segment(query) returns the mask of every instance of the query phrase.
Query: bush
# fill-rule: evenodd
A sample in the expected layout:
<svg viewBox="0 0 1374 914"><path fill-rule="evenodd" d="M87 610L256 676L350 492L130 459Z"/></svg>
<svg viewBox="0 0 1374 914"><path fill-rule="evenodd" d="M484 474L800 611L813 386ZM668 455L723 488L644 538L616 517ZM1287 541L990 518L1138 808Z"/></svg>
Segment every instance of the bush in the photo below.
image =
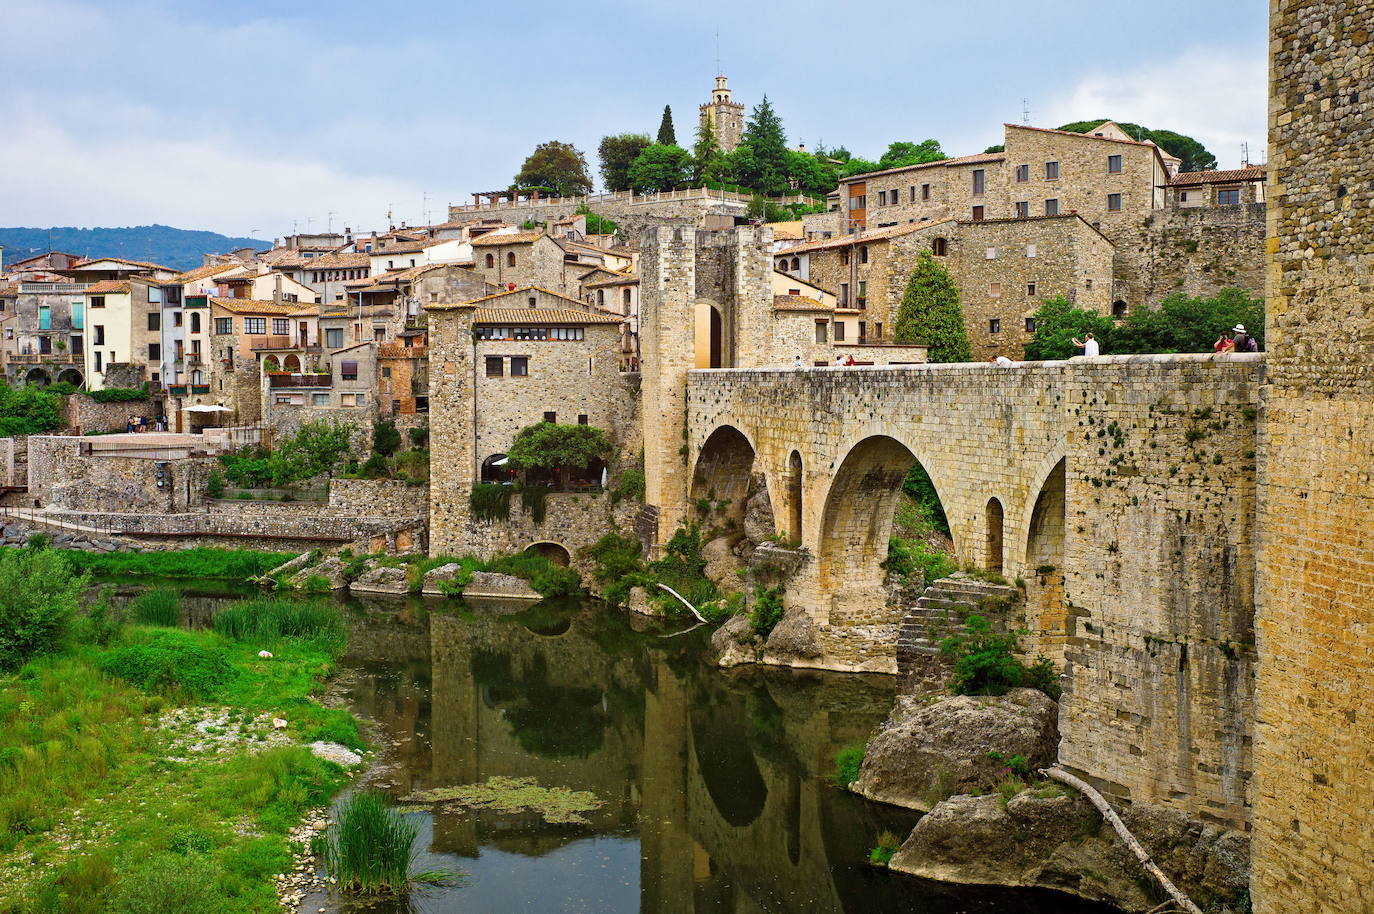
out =
<svg viewBox="0 0 1374 914"><path fill-rule="evenodd" d="M382 454L374 452L361 466L360 475L370 479L382 479L387 478L391 475L387 459Z"/></svg>
<svg viewBox="0 0 1374 914"><path fill-rule="evenodd" d="M645 496L645 489L646 481L644 471L636 466L624 471L611 493L612 504L631 498L642 501Z"/></svg>
<svg viewBox="0 0 1374 914"><path fill-rule="evenodd" d="M478 483L473 486L470 497L470 506L473 516L479 520L487 522L504 521L509 519L512 487L498 484Z"/></svg>
<svg viewBox="0 0 1374 914"><path fill-rule="evenodd" d="M528 512L535 524L542 524L546 517L547 496L553 490L547 486L529 485L522 485L519 489L522 509Z"/></svg>
<svg viewBox="0 0 1374 914"><path fill-rule="evenodd" d="M217 887L221 870L210 856L198 853L186 855L168 852L157 856L120 881L110 899L109 910L115 914L215 914L227 908L230 900L222 896Z"/></svg>
<svg viewBox="0 0 1374 914"><path fill-rule="evenodd" d="M99 666L104 672L120 677L149 692L182 692L201 699L214 696L239 675L221 649L204 646L202 640L180 631L163 630L151 633L141 642L117 648L100 659Z"/></svg>
<svg viewBox="0 0 1374 914"><path fill-rule="evenodd" d="M47 389L32 385L25 385L13 388L0 382L0 437L13 437L45 433L62 427L61 400L59 395Z"/></svg>
<svg viewBox="0 0 1374 914"><path fill-rule="evenodd" d="M1052 662L1041 655L1029 669L1013 655L1020 648L1016 634L997 635L984 617L974 614L966 618L966 633L952 635L941 642L940 651L955 664L950 689L957 694L974 695L1002 695L1011 689L1024 686L1038 689L1057 701L1061 693Z"/></svg>
<svg viewBox="0 0 1374 914"><path fill-rule="evenodd" d="M641 544L637 539L612 532L604 535L595 543L586 549L585 555L593 565L593 578L601 588L603 599L615 606L622 606L627 601L630 589L644 573Z"/></svg>
<svg viewBox="0 0 1374 914"><path fill-rule="evenodd" d="M27 548L0 550L0 579L6 583L0 590L0 671L14 669L34 655L59 650L72 618L80 605L88 579L83 574L74 574L69 564L59 553L46 549Z"/></svg>
<svg viewBox="0 0 1374 914"><path fill-rule="evenodd" d="M902 490L916 505L920 519L945 535L950 536L950 528L943 507L933 483L923 465L918 462L911 467L903 481Z"/></svg>
<svg viewBox="0 0 1374 914"><path fill-rule="evenodd" d="M858 779L866 752L866 743L852 743L844 746L836 753L835 764L834 782L839 786L848 788Z"/></svg>
<svg viewBox="0 0 1374 914"><path fill-rule="evenodd" d="M1082 352L1071 342L1075 338L1082 340L1087 333L1092 333L1098 340L1104 354L1111 351L1111 338L1114 328L1113 319L1079 307L1061 296L1043 300L1034 317L1035 329L1033 339L1025 345L1024 353L1027 360L1058 360L1067 359Z"/></svg>
<svg viewBox="0 0 1374 914"><path fill-rule="evenodd" d="M242 580L258 577L294 558L294 554L197 547L188 549L134 553L104 553L75 550L56 550L73 568L101 575L122 577L145 575L166 578L218 578Z"/></svg>
<svg viewBox="0 0 1374 914"><path fill-rule="evenodd" d="M545 556L530 552L524 552L498 558L486 564L486 571L513 575L528 581L535 590L545 597L573 596L581 593L581 578L572 568L556 565Z"/></svg>
<svg viewBox="0 0 1374 914"><path fill-rule="evenodd" d="M387 456L394 454L401 444L401 436L395 425L394 421L389 419L376 421L374 426L372 451L376 454Z"/></svg>
<svg viewBox="0 0 1374 914"><path fill-rule="evenodd" d="M149 387L146 381L142 386L135 388L120 388L108 387L90 391L89 394L93 400L100 403L133 402L147 400L149 395Z"/></svg>
<svg viewBox="0 0 1374 914"><path fill-rule="evenodd" d="M390 806L381 794L369 791L352 795L339 808L333 824L317 846L326 869L343 891L367 895L401 894L410 886L410 868L415 855L414 844L419 828L418 824Z"/></svg>
<svg viewBox="0 0 1374 914"><path fill-rule="evenodd" d="M108 645L119 636L123 629L125 620L124 614L114 607L112 598L113 586L107 585L101 587L97 598L88 608L84 616L78 617L74 629L77 640L82 643L93 644L103 647Z"/></svg>
<svg viewBox="0 0 1374 914"><path fill-rule="evenodd" d="M949 555L919 540L908 540L893 536L889 541L888 555L882 567L886 570L908 579L919 574L919 586L928 587L933 581L952 573L959 568Z"/></svg>
<svg viewBox="0 0 1374 914"><path fill-rule="evenodd" d="M213 469L209 475L206 486L206 496L213 499L218 499L223 498L224 494L225 486L224 478L218 469Z"/></svg>
<svg viewBox="0 0 1374 914"><path fill-rule="evenodd" d="M429 427L411 427L408 432L413 448L418 450L423 448L427 445L429 438Z"/></svg>
<svg viewBox="0 0 1374 914"><path fill-rule="evenodd" d="M329 601L292 599L280 597L262 596L230 604L214 616L213 625L215 631L234 640L265 640L283 638L320 638L334 641L341 640L346 632L341 610Z"/></svg>
<svg viewBox="0 0 1374 914"><path fill-rule="evenodd" d="M149 625L169 627L178 627L182 620L181 597L179 592L171 588L162 587L145 591L137 596L133 602L133 615L138 622Z"/></svg>
<svg viewBox="0 0 1374 914"><path fill-rule="evenodd" d="M603 430L596 426L575 424L571 425L541 422L522 429L515 437L507 455L511 467L524 470L536 469L548 471L587 468L595 460L610 455L611 446Z"/></svg>
<svg viewBox="0 0 1374 914"><path fill-rule="evenodd" d="M750 623L755 633L762 637L766 638L783 618L784 608L782 597L783 589L779 587L765 589L761 585L755 588L754 603L750 613Z"/></svg>

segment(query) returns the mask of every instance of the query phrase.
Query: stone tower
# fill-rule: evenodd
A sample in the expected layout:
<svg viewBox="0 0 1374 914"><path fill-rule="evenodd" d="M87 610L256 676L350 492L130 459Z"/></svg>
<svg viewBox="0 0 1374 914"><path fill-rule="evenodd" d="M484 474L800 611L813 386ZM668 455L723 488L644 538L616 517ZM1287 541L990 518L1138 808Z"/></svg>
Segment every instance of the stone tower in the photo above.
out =
<svg viewBox="0 0 1374 914"><path fill-rule="evenodd" d="M741 143L744 127L744 105L732 101L731 93L726 75L718 75L715 79L715 88L710 102L700 105L700 121L703 126L709 119L712 126L717 144L723 152L731 152Z"/></svg>
<svg viewBox="0 0 1374 914"><path fill-rule="evenodd" d="M1374 766L1374 512L1374 160L1369 144L1374 138L1374 44L1371 40L1374 6L1370 0L1271 0L1267 321L1267 382L1262 395L1259 459L1259 553L1256 618L1258 659L1252 898L1258 914L1374 912L1374 808Z"/></svg>

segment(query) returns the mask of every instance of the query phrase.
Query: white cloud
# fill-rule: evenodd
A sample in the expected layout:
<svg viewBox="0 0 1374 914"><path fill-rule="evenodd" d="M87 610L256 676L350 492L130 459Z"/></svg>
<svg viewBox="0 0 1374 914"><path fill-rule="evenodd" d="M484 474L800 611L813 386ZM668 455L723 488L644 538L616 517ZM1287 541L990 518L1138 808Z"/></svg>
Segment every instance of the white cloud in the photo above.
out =
<svg viewBox="0 0 1374 914"><path fill-rule="evenodd" d="M1238 167L1242 142L1248 142L1252 161L1260 162L1267 135L1267 70L1265 49L1261 47L1195 47L1171 59L1113 71L1098 71L1084 76L1067 92L1053 97L1049 103L1034 113L1033 122L1044 127L1105 115L1156 129L1169 129L1199 139L1217 158L1220 169Z"/></svg>

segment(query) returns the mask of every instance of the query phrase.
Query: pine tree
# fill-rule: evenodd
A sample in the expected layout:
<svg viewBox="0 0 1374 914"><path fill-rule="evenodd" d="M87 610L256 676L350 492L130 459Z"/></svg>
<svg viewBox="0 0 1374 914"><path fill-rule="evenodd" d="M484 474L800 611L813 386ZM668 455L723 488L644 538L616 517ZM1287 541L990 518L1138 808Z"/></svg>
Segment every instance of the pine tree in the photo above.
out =
<svg viewBox="0 0 1374 914"><path fill-rule="evenodd" d="M971 350L963 318L957 287L942 264L936 261L929 250L922 250L908 281L899 309L894 332L895 341L899 343L926 343L929 347L927 358L931 362L966 362L971 360Z"/></svg>
<svg viewBox="0 0 1374 914"><path fill-rule="evenodd" d="M672 146L676 146L676 139L672 116L671 108L669 105L665 105L656 140L658 145Z"/></svg>
<svg viewBox="0 0 1374 914"><path fill-rule="evenodd" d="M693 180L698 183L709 178L715 178L721 154L716 138L712 120L708 117L703 117L697 131L697 138L692 151L693 157Z"/></svg>
<svg viewBox="0 0 1374 914"><path fill-rule="evenodd" d="M787 175L788 171L786 138L781 121L765 94L761 101L752 111L743 133L742 144L751 147L755 164L750 175L745 176L754 190L771 195L785 192L788 188Z"/></svg>

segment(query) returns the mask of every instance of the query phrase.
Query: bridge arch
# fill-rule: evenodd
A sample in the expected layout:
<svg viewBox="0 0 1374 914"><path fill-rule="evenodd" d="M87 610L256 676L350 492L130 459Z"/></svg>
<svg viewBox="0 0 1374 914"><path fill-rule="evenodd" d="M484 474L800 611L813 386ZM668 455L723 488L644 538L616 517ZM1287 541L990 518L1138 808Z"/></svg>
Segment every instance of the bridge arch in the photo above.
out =
<svg viewBox="0 0 1374 914"><path fill-rule="evenodd" d="M1064 573L1067 500L1066 481L1066 458L1061 456L1031 491L1032 495L1025 532L1025 570L1022 576L1026 584L1027 624L1033 638L1036 651L1062 663L1067 627L1064 596Z"/></svg>
<svg viewBox="0 0 1374 914"><path fill-rule="evenodd" d="M790 539L798 543L802 541L804 531L803 522L803 489L804 465L799 451L794 449L790 453L785 474L786 491L785 502L786 517L788 521L787 534Z"/></svg>
<svg viewBox="0 0 1374 914"><path fill-rule="evenodd" d="M25 375L24 380L25 384L31 384L39 386L46 386L53 382L50 373L46 369L39 367L31 368Z"/></svg>
<svg viewBox="0 0 1374 914"><path fill-rule="evenodd" d="M983 560L983 569L996 574L1002 574L1005 564L1004 532L1005 520L1005 509L1000 499L995 496L988 499L985 508L985 546Z"/></svg>
<svg viewBox="0 0 1374 914"><path fill-rule="evenodd" d="M756 465L757 450L749 437L734 425L719 425L708 435L697 455L692 471L689 495L698 519L705 521L722 520L742 525L747 501L757 490L754 480L756 476L763 476L763 489L769 492L767 474L764 467ZM724 517L703 516L702 512L709 501L711 511Z"/></svg>
<svg viewBox="0 0 1374 914"><path fill-rule="evenodd" d="M522 551L543 556L553 564L564 567L570 566L571 560L571 553L566 547L559 543L552 541L539 541L530 544Z"/></svg>

